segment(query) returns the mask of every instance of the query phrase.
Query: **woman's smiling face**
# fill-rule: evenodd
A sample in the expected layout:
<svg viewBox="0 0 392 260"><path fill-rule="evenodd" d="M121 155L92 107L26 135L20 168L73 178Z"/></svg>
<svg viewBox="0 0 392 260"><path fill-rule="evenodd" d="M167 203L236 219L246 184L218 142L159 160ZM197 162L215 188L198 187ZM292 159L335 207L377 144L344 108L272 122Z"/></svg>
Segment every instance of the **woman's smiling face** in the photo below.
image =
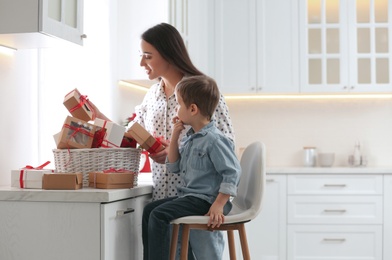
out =
<svg viewBox="0 0 392 260"><path fill-rule="evenodd" d="M170 65L160 54L156 49L154 46L143 40L141 40L141 54L140 67L144 67L145 71L148 76L149 79L152 80L156 79L159 77L164 77L170 66Z"/></svg>

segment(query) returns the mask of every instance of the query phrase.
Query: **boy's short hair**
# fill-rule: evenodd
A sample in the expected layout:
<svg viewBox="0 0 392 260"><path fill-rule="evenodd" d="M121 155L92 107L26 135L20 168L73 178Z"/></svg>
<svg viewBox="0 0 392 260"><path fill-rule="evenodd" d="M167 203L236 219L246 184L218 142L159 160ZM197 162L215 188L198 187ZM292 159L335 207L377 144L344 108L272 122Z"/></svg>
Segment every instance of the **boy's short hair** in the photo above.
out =
<svg viewBox="0 0 392 260"><path fill-rule="evenodd" d="M176 89L177 92L181 97L187 108L192 104L196 104L201 114L209 119L211 119L214 112L218 104L220 97L220 92L215 80L207 76L203 75L185 77L177 84Z"/></svg>

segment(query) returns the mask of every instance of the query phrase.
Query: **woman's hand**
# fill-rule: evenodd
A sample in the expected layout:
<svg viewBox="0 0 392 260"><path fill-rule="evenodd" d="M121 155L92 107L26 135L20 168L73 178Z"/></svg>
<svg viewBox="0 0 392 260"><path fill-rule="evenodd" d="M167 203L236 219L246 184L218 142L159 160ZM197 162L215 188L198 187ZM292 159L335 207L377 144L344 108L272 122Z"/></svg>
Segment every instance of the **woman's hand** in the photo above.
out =
<svg viewBox="0 0 392 260"><path fill-rule="evenodd" d="M170 143L169 141L161 140L160 141L165 148L161 151L153 154L150 154L149 157L153 160L158 163L163 164L165 163L168 152L169 143Z"/></svg>
<svg viewBox="0 0 392 260"><path fill-rule="evenodd" d="M103 119L101 120L111 121L110 119L105 116L91 100L88 100L89 104L91 107L93 111L94 116L95 114L95 118L92 119L94 120L96 118Z"/></svg>

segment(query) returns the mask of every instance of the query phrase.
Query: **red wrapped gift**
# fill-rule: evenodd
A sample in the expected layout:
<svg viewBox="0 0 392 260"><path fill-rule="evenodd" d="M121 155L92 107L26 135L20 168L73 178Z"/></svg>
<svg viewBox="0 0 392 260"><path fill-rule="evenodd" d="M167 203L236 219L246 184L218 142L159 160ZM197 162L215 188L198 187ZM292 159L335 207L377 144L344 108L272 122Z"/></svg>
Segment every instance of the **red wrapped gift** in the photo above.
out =
<svg viewBox="0 0 392 260"><path fill-rule="evenodd" d="M88 100L87 96L81 95L79 91L76 88L70 92L66 95L65 95L63 103L65 107L66 107L73 117L86 121L94 120L95 116L95 112L92 107Z"/></svg>
<svg viewBox="0 0 392 260"><path fill-rule="evenodd" d="M131 121L129 130L125 134L125 136L131 138L135 139L137 143L139 143L142 148L146 150L150 153L155 153L160 151L164 149L164 147L158 139L153 137L153 136L138 123L136 122L132 122Z"/></svg>
<svg viewBox="0 0 392 260"><path fill-rule="evenodd" d="M94 123L97 127L101 127L106 130L105 131L104 135L102 137L102 141L100 145L101 146L105 148L116 148L120 147L124 136L125 128L125 127L119 125L113 122L108 121L100 119L96 118L98 119L95 119Z"/></svg>
<svg viewBox="0 0 392 260"><path fill-rule="evenodd" d="M60 149L88 148L91 148L97 127L93 125L79 119L69 116L67 116L62 129L59 135L57 142L57 148Z"/></svg>
<svg viewBox="0 0 392 260"><path fill-rule="evenodd" d="M42 187L42 178L45 173L52 173L55 171L52 169L43 169L44 167L50 163L50 161L47 161L47 162L37 167L33 167L29 165L28 165L21 169L17 170L12 170L11 173L11 187L23 188L32 189L41 189Z"/></svg>

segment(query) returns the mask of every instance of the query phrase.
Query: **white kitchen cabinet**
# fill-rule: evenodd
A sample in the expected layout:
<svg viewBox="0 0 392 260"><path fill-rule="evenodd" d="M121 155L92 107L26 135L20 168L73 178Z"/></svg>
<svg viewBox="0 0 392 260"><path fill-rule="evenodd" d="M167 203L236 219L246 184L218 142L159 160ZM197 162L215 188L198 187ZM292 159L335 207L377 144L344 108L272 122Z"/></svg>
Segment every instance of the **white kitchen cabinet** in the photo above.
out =
<svg viewBox="0 0 392 260"><path fill-rule="evenodd" d="M382 225L371 226L349 225L293 225L289 225L287 238L288 242L288 260L303 260L307 259L318 260L332 260L353 259L382 260Z"/></svg>
<svg viewBox="0 0 392 260"><path fill-rule="evenodd" d="M334 92L339 93L359 93L388 92L392 91L392 82L390 76L392 71L391 60L391 34L390 29L392 24L391 1L387 0L369 0L365 1L343 0L300 0L299 10L300 46L300 82L302 93Z"/></svg>
<svg viewBox="0 0 392 260"><path fill-rule="evenodd" d="M85 36L83 33L83 0L14 0L10 1L4 0L0 0L0 44L6 46L19 49L30 48L38 48L62 45L66 42L70 42L82 45ZM67 40L61 42L59 39Z"/></svg>
<svg viewBox="0 0 392 260"><path fill-rule="evenodd" d="M243 0L215 0L215 7L215 77L224 94L284 93L297 93L299 88L298 69L298 29L297 16L298 10L297 1L277 0L271 1Z"/></svg>
<svg viewBox="0 0 392 260"><path fill-rule="evenodd" d="M49 260L56 259L60 260L77 259L100 259L100 204L98 203L37 202L15 201L0 201L0 206L1 210L0 217L0 259L15 260L23 260L36 259Z"/></svg>
<svg viewBox="0 0 392 260"><path fill-rule="evenodd" d="M267 169L266 191L262 209L259 216L246 225L247 236L252 259L271 260L335 260L350 259L387 260L392 259L392 250L390 246L392 239L392 179L391 170L387 169L353 168L334 168L306 167L308 168ZM236 236L237 258L242 259L238 238ZM229 259L227 247L223 259Z"/></svg>
<svg viewBox="0 0 392 260"><path fill-rule="evenodd" d="M392 175L387 175L389 176L384 176L384 215L383 222L384 220L383 246L383 250L384 260L392 259L392 249L391 245L392 239Z"/></svg>
<svg viewBox="0 0 392 260"><path fill-rule="evenodd" d="M168 22L177 28L183 38L189 54L192 61L197 68L204 73L212 77L215 75L214 50L215 28L214 29L215 20L214 5L215 0L169 0L169 7L170 13Z"/></svg>
<svg viewBox="0 0 392 260"><path fill-rule="evenodd" d="M126 260L137 260L142 259L141 219L144 206L151 198L151 186L120 190L101 190L86 188L75 191L55 191L33 190L10 188L0 188L0 259L17 260L37 259L46 260L58 259L63 260L75 259Z"/></svg>
<svg viewBox="0 0 392 260"><path fill-rule="evenodd" d="M382 260L382 254L383 240L382 236L383 224L383 177L379 175L296 175L288 177L287 222L288 226L287 239L287 250L288 260L317 259L356 259L360 258L378 260Z"/></svg>
<svg viewBox="0 0 392 260"><path fill-rule="evenodd" d="M278 0L270 1L248 0L189 0L185 1L171 0L171 17L170 21L181 33L185 41L192 60L199 69L216 80L221 90L225 94L287 93L297 93L299 89L298 54L298 0Z"/></svg>
<svg viewBox="0 0 392 260"><path fill-rule="evenodd" d="M106 203L101 205L101 214L103 222L102 224L101 247L101 260L105 259L107 260L114 259L118 260L141 259L143 258L143 248L141 236L142 229L141 224L141 219L144 206L150 201L150 196L142 196L136 198L118 201L111 203Z"/></svg>
<svg viewBox="0 0 392 260"><path fill-rule="evenodd" d="M286 204L287 196L286 185L287 183L285 174L280 176L267 176L266 183L266 190L264 195L262 208L260 214L253 220L245 225L250 253L252 259L267 260L282 260L286 259ZM242 253L240 247L240 242L236 234L236 249L237 259L242 259ZM228 247L226 245L223 259L229 259Z"/></svg>

